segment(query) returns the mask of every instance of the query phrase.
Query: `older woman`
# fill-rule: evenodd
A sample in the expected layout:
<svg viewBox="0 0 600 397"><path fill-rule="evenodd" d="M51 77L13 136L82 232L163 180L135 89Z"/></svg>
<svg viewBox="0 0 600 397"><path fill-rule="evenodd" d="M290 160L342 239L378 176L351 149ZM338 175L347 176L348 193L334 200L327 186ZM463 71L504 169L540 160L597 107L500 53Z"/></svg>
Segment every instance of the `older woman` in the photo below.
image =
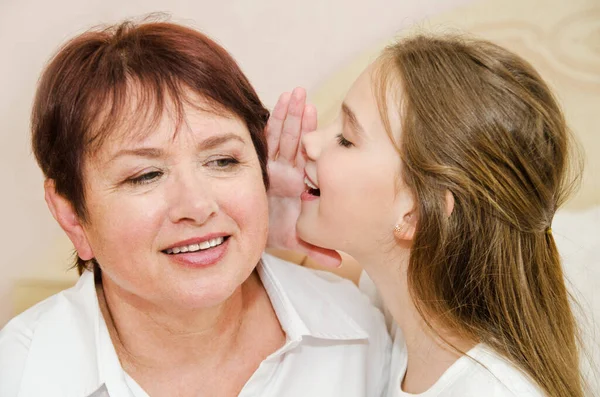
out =
<svg viewBox="0 0 600 397"><path fill-rule="evenodd" d="M81 278L75 287L52 297L12 320L0 333L0 396L13 396L236 396L378 396L385 385L389 341L382 317L351 284L263 254L268 232L267 186L267 146L263 131L269 114L228 52L197 31L170 23L127 24L88 32L66 43L43 72L33 109L33 150L45 176L45 197L51 212L76 247ZM303 106L302 92L296 91L289 107Z"/></svg>

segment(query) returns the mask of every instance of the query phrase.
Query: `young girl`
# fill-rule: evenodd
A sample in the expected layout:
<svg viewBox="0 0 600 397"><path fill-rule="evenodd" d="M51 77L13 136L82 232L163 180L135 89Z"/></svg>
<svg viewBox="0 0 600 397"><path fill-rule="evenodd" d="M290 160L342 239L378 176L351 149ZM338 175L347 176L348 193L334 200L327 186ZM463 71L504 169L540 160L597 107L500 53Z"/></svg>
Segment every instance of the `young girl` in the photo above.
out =
<svg viewBox="0 0 600 397"><path fill-rule="evenodd" d="M356 81L345 98L336 122L315 132L316 120L314 107L305 108L302 92L282 96L267 127L272 162L271 221L271 245L334 257L334 249L347 252L358 261L375 284L393 320L394 343L388 396L583 396L583 384L579 370L578 335L551 227L553 216L573 186L570 170L570 136L560 109L547 85L526 60L490 42L462 38L418 36L404 39L387 49ZM293 143L302 132L302 150L296 151ZM299 213L296 234L288 221Z"/></svg>

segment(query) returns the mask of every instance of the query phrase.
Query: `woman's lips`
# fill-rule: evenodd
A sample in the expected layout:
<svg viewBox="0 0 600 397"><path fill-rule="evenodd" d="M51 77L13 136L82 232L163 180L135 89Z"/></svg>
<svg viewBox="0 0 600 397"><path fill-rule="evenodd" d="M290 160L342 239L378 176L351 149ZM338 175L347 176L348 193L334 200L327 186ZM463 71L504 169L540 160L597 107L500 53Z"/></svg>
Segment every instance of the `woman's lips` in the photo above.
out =
<svg viewBox="0 0 600 397"><path fill-rule="evenodd" d="M169 260L177 264L177 265L189 268L203 268L215 265L225 256L229 248L230 238L228 237L219 245L203 250L198 251L173 254L166 254Z"/></svg>

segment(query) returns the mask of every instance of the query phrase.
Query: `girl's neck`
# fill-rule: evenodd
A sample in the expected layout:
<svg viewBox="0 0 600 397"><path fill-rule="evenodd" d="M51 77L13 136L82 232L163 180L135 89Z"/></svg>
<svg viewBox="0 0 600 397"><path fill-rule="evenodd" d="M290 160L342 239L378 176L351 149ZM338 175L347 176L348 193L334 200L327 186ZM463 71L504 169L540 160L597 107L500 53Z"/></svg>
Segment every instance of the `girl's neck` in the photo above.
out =
<svg viewBox="0 0 600 397"><path fill-rule="evenodd" d="M476 342L464 337L459 336L456 332L444 331L432 324L437 335L419 318L419 323L414 322L402 328L405 339L408 357L406 370L400 387L406 392L417 394L422 393L430 389L449 368L463 355L461 351L466 352L475 346ZM408 332L404 333L405 328ZM453 346L460 351L455 350Z"/></svg>
<svg viewBox="0 0 600 397"><path fill-rule="evenodd" d="M431 388L449 367L463 355L451 347L452 345L464 353L476 345L474 341L464 337L454 330L441 326L430 320L433 330L429 327L415 306L409 291L407 273L410 251L401 247L393 252L387 252L376 258L369 258L359 259L360 263L366 263L365 269L377 287L383 301L393 318L397 326L401 329L406 345L408 356L407 369L400 387L407 393L421 393Z"/></svg>

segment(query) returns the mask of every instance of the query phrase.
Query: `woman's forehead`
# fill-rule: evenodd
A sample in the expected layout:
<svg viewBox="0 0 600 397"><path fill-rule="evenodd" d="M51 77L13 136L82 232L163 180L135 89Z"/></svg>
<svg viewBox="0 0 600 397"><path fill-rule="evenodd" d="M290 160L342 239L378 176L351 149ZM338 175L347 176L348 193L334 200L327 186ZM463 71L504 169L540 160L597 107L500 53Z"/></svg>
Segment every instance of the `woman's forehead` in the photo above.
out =
<svg viewBox="0 0 600 397"><path fill-rule="evenodd" d="M161 101L149 101L134 95L126 106L122 106L122 111L108 109L100 115L96 135L92 137L90 144L90 154L102 155L122 147L143 145L146 141L169 140L174 141L182 131L189 131L199 133L229 129L233 132L246 128L242 120L222 105L211 102L198 95L189 94L184 100L175 100L168 98Z"/></svg>

